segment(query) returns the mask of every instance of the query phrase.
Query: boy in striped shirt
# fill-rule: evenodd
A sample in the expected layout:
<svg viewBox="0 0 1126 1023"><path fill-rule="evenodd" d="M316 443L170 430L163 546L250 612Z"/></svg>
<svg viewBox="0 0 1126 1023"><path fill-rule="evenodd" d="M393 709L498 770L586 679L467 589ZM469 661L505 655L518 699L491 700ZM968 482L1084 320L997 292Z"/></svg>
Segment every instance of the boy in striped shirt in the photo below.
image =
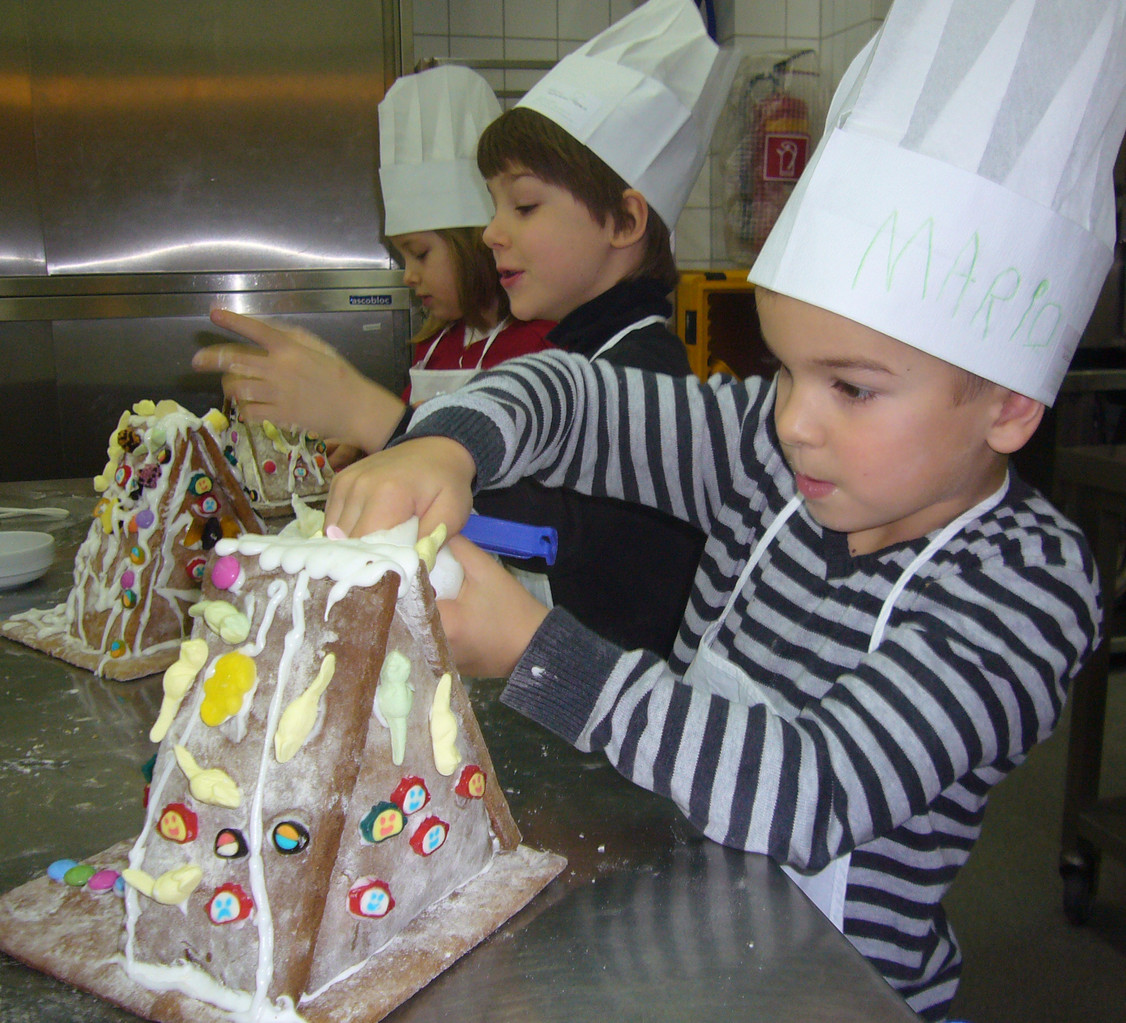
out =
<svg viewBox="0 0 1126 1023"><path fill-rule="evenodd" d="M709 535L671 658L617 648L558 609L549 612L508 582L490 558L457 537L452 546L467 572L460 597L441 606L444 625L464 672L509 678L502 700L584 751L600 750L627 778L672 800L703 833L720 843L773 856L922 1017L942 1020L954 994L962 960L940 902L980 833L988 793L1057 723L1069 684L1099 639L1102 615L1093 558L1080 532L1011 470L1008 458L1030 438L1058 387L1111 263L1114 229L1109 171L1126 126L1126 0L1093 0L1078 7L991 0L973 6L900 0L839 86L825 136L753 270L763 335L780 363L775 379L693 381L619 369L552 353L517 360L415 418L407 441L381 455L382 472L333 489L326 516L358 534L419 514L422 530L465 522L474 492L525 478L649 504L696 524Z"/></svg>

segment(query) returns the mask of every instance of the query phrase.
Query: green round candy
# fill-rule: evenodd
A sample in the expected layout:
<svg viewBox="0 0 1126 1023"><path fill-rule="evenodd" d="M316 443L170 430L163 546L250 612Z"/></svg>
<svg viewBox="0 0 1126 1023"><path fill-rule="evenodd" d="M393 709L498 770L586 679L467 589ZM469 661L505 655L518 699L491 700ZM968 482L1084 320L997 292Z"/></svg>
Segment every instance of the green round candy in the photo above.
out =
<svg viewBox="0 0 1126 1023"><path fill-rule="evenodd" d="M97 871L95 867L85 864L79 864L69 869L64 875L63 879L66 884L75 887L81 887L86 884L89 880Z"/></svg>

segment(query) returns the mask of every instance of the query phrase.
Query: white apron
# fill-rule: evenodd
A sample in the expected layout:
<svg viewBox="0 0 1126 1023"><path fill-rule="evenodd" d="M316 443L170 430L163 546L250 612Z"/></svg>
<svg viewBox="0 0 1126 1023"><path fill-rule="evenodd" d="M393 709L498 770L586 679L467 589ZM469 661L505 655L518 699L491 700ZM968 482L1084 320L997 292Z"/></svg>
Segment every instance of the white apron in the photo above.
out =
<svg viewBox="0 0 1126 1023"><path fill-rule="evenodd" d="M713 640L768 546L803 500L798 494L790 500L758 541L741 573L721 614L710 624L702 637L696 654L685 672L684 681L691 686L711 692L730 701L746 705L752 692L756 701L764 700L777 713L782 708L772 704L772 693L755 685L744 671L712 649ZM999 503L1007 490L1008 476L998 490L940 530L902 573L883 603L871 636L868 652L872 654L878 647L896 600L909 581L930 558L967 524ZM782 869L828 918L838 930L843 930L843 914L851 852L835 859L816 874L803 874L784 864Z"/></svg>
<svg viewBox="0 0 1126 1023"><path fill-rule="evenodd" d="M506 316L485 337L485 343L475 367L451 369L427 369L427 364L433 353L453 324L447 325L431 343L425 356L418 365L412 366L409 372L411 387L410 400L412 405L417 405L431 398L450 393L461 387L480 371L484 360L491 345L510 320ZM467 325L466 330L467 348L479 339Z"/></svg>

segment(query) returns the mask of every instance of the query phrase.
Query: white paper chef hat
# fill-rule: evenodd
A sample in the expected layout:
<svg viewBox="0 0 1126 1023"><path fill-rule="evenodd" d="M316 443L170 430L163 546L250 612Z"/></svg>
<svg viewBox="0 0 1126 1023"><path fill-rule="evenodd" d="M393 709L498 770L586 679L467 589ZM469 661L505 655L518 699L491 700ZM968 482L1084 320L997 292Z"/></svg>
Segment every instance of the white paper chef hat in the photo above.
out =
<svg viewBox="0 0 1126 1023"><path fill-rule="evenodd" d="M751 282L846 316L995 382L1051 404L1111 266L1116 235L1112 171L1126 125L1126 0L896 0L880 32L849 68L834 97L824 136L751 270Z"/></svg>
<svg viewBox="0 0 1126 1023"><path fill-rule="evenodd" d="M385 212L385 233L389 236L455 227L488 225L495 208L476 163L476 146L483 129L501 113L499 103L486 81L471 69L450 64L397 78L378 107L380 150L380 176Z"/></svg>
<svg viewBox="0 0 1126 1023"><path fill-rule="evenodd" d="M641 192L669 229L673 229L706 157L711 134L729 90L735 67L730 51L720 49L707 35L699 12L692 0L650 0L562 59L517 104L545 115L590 149L632 187Z"/></svg>

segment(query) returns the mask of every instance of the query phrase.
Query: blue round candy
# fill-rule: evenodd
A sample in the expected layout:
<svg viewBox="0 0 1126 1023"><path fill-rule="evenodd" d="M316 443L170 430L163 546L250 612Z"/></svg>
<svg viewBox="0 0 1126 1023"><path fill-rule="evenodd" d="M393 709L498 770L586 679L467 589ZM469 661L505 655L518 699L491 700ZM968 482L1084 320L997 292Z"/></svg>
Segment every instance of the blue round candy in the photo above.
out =
<svg viewBox="0 0 1126 1023"><path fill-rule="evenodd" d="M52 880L62 883L65 875L69 870L77 865L76 861L72 859L61 859L51 863L47 869L48 877Z"/></svg>

